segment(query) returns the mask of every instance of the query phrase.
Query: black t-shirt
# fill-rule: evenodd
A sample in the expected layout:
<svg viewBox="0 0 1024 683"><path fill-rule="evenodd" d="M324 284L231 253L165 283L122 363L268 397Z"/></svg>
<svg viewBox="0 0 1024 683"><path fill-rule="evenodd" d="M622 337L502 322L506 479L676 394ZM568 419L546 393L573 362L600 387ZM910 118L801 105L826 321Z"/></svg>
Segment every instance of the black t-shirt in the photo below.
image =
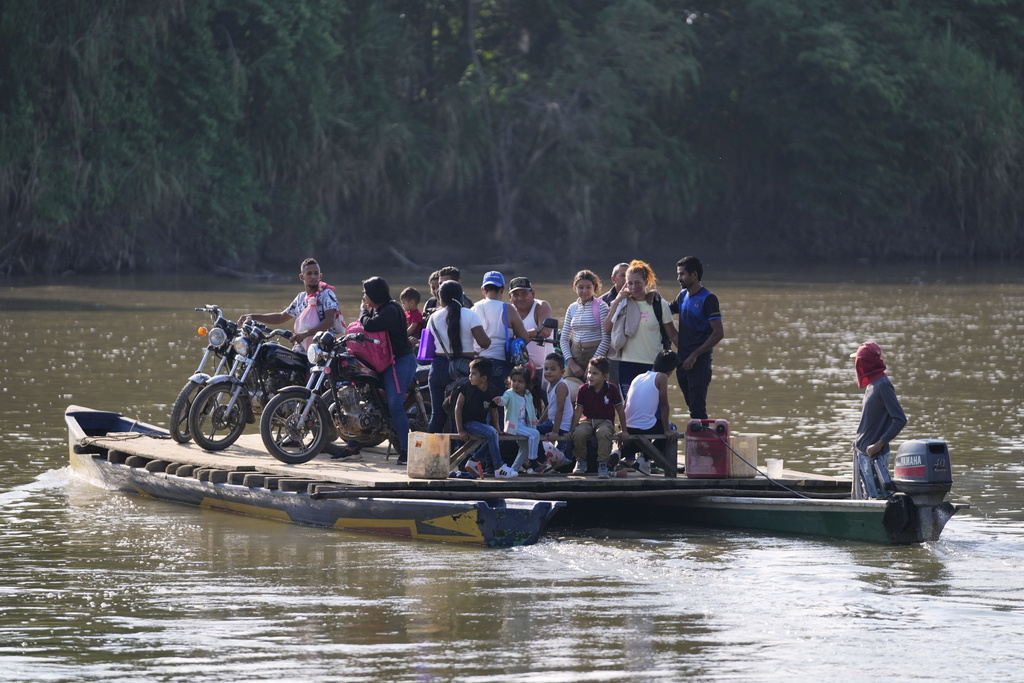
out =
<svg viewBox="0 0 1024 683"><path fill-rule="evenodd" d="M464 402L462 412L462 423L473 422L487 423L491 406L491 402L495 395L491 389L490 385L488 385L488 391L483 391L471 384L467 383L461 389L461 393L464 398Z"/></svg>

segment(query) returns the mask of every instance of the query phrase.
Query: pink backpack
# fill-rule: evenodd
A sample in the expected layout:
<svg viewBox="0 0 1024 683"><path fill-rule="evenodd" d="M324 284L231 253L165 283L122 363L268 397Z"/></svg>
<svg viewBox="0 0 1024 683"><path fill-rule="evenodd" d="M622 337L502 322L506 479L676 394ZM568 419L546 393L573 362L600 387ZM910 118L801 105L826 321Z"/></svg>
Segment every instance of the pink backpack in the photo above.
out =
<svg viewBox="0 0 1024 683"><path fill-rule="evenodd" d="M356 320L347 327L347 334L360 333L371 339L379 340L380 344L375 344L371 341L366 343L354 341L349 342L347 346L349 352L367 364L377 372L381 373L394 363L394 357L388 332L384 331L376 332L366 332L360 322Z"/></svg>

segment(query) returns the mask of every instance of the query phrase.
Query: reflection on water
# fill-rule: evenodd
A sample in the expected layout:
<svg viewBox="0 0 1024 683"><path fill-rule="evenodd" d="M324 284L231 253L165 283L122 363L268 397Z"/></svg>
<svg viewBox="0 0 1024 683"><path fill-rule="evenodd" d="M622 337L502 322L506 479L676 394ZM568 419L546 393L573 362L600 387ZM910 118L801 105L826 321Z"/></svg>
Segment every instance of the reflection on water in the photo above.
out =
<svg viewBox="0 0 1024 683"><path fill-rule="evenodd" d="M744 275L706 283L721 298L728 338L715 351L715 376L709 401L714 416L729 419L735 432L759 434L759 457L782 457L788 465L835 475L849 473L848 446L859 418L860 398L848 356L866 338L879 340L910 423L901 438L938 437L951 444L956 492L969 497L975 508L952 519L939 542L902 548L711 530L593 531L585 535L548 538L536 546L501 552L329 532L104 492L69 474L62 412L68 403L118 410L160 425L203 350L194 328L207 321L191 308L216 302L232 317L245 310L281 310L298 287L191 279L79 280L0 291L3 332L0 342L0 421L5 437L0 453L0 681L449 680L648 680L711 679L776 680L782 670L804 679L861 680L868 676L1015 678L1017 666L1004 647L1024 635L1024 585L1020 480L1024 464L1024 318L1024 284L895 279L867 284L853 273L812 282ZM568 283L534 277L535 287L560 316L572 295ZM357 286L339 287L342 310L351 320L359 302ZM685 422L685 405L673 387L673 420ZM393 291L422 280L391 274Z"/></svg>

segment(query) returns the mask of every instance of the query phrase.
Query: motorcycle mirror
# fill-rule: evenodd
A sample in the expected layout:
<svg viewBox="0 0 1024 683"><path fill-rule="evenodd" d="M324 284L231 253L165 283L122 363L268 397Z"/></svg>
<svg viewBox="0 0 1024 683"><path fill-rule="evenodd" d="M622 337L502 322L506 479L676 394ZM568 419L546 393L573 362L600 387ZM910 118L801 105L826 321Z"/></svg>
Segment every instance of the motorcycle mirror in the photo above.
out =
<svg viewBox="0 0 1024 683"><path fill-rule="evenodd" d="M558 323L556 319L552 318L547 318L542 322L542 327L554 329L557 328Z"/></svg>

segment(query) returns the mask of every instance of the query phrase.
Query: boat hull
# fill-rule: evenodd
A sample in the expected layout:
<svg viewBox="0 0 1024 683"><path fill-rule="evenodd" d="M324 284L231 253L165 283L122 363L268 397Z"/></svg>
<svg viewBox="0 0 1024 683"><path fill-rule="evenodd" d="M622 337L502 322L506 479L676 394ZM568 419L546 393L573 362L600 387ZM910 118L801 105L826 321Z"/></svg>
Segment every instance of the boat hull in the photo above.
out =
<svg viewBox="0 0 1024 683"><path fill-rule="evenodd" d="M88 444L89 437L125 433L135 429L140 433L157 434L162 430L152 426L126 420L118 414L69 408L66 415L69 431L69 455L72 469L84 477L112 490L201 507L263 517L291 523L428 540L465 543L497 548L534 544L562 503L550 501L524 501L496 498L463 501L394 499L385 495L325 500L310 493L311 486L293 491L215 481L218 477L195 478L197 471L189 469L185 477L171 472L175 463L126 455L113 450L97 453Z"/></svg>

